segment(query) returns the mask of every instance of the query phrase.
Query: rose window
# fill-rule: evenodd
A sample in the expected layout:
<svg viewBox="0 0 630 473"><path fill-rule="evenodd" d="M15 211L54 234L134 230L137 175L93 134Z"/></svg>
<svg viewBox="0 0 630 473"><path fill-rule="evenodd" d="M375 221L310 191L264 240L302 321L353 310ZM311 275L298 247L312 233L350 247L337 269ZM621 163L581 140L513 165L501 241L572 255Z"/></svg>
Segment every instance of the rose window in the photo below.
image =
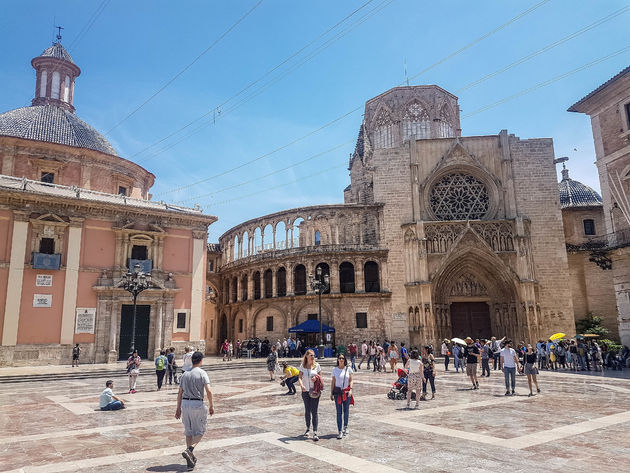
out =
<svg viewBox="0 0 630 473"><path fill-rule="evenodd" d="M432 186L429 197L431 209L437 218L441 220L477 220L482 218L487 214L489 207L489 198L487 189L483 182L470 175L461 173L454 173L443 177Z"/></svg>

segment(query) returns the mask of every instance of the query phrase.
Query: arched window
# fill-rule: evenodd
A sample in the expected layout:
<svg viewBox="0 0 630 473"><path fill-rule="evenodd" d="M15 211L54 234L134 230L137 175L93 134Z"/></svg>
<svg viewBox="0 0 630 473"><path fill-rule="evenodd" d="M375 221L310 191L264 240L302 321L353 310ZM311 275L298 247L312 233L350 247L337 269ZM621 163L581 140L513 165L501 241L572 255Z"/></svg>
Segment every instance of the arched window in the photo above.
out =
<svg viewBox="0 0 630 473"><path fill-rule="evenodd" d="M262 250L262 232L260 227L259 227L255 229L254 234L254 240L253 247L250 251L250 254L254 255L260 253Z"/></svg>
<svg viewBox="0 0 630 473"><path fill-rule="evenodd" d="M379 268L377 263L372 261L365 262L364 269L365 292L380 292L379 272Z"/></svg>
<svg viewBox="0 0 630 473"><path fill-rule="evenodd" d="M47 81L47 72L48 71L44 70L41 75L40 82L40 91L39 96L41 97L45 97L46 95Z"/></svg>
<svg viewBox="0 0 630 473"><path fill-rule="evenodd" d="M322 281L326 275L330 276L330 269L328 264L326 263L319 263L316 267L316 275L319 267L320 269L321 267L321 275ZM330 285L326 290L321 293L323 294L329 294L330 292Z"/></svg>
<svg viewBox="0 0 630 473"><path fill-rule="evenodd" d="M301 230L305 221L302 217L295 219L292 225L292 239L290 247L293 248L303 246L305 245L302 242L303 239L301 234Z"/></svg>
<svg viewBox="0 0 630 473"><path fill-rule="evenodd" d="M51 93L51 98L55 99L59 99L60 87L60 76L59 72L55 71L52 76Z"/></svg>
<svg viewBox="0 0 630 473"><path fill-rule="evenodd" d="M264 246L261 251L273 249L274 237L273 228L271 224L267 224L264 228L263 234Z"/></svg>
<svg viewBox="0 0 630 473"><path fill-rule="evenodd" d="M242 300L247 302L248 296L248 277L247 275L243 275L241 282Z"/></svg>
<svg viewBox="0 0 630 473"><path fill-rule="evenodd" d="M584 234L587 235L596 235L594 219L585 219L584 221L583 219L584 230Z"/></svg>
<svg viewBox="0 0 630 473"><path fill-rule="evenodd" d="M277 296L282 297L286 296L286 271L284 267L282 267L277 270L276 275L276 280Z"/></svg>
<svg viewBox="0 0 630 473"><path fill-rule="evenodd" d="M273 274L271 269L267 269L264 274L264 297L267 298L272 298L273 296Z"/></svg>
<svg viewBox="0 0 630 473"><path fill-rule="evenodd" d="M70 80L69 76L66 75L64 85L64 92L63 99L65 102L69 102L70 92Z"/></svg>
<svg viewBox="0 0 630 473"><path fill-rule="evenodd" d="M315 235L314 242L315 246L320 246L321 242L321 234L319 230L318 229L315 233Z"/></svg>
<svg viewBox="0 0 630 473"><path fill-rule="evenodd" d="M402 127L403 141L410 139L426 139L430 138L431 121L427 112L420 103L414 101L408 105L403 116L402 123Z"/></svg>
<svg viewBox="0 0 630 473"><path fill-rule="evenodd" d="M232 302L236 302L237 300L237 276L233 277L231 285L231 300Z"/></svg>
<svg viewBox="0 0 630 473"><path fill-rule="evenodd" d="M261 298L261 286L260 273L261 272L257 271L253 274L254 286L254 299L257 300Z"/></svg>
<svg viewBox="0 0 630 473"><path fill-rule="evenodd" d="M295 267L294 272L294 291L295 295L304 295L307 293L306 284L306 269L304 265L300 264Z"/></svg>
<svg viewBox="0 0 630 473"><path fill-rule="evenodd" d="M354 267L352 263L348 262L343 262L339 267L340 291L342 293L355 293L355 276Z"/></svg>
<svg viewBox="0 0 630 473"><path fill-rule="evenodd" d="M249 237L247 232L246 231L243 235L242 240L242 257L246 257L250 255L249 250Z"/></svg>
<svg viewBox="0 0 630 473"><path fill-rule="evenodd" d="M238 235L236 235L234 240L233 255L233 260L235 260L239 259L238 251L239 247L239 240Z"/></svg>
<svg viewBox="0 0 630 473"><path fill-rule="evenodd" d="M374 148L392 148L394 145L394 123L389 114L385 109L381 109L374 121L373 144Z"/></svg>
<svg viewBox="0 0 630 473"><path fill-rule="evenodd" d="M440 119L438 129L438 137L443 138L449 138L455 136L452 124L453 122L450 111L449 110L445 103L441 108L440 115Z"/></svg>
<svg viewBox="0 0 630 473"><path fill-rule="evenodd" d="M276 224L276 240L275 249L282 250L287 248L287 240L286 242L287 237L286 226L284 222L285 221L281 221Z"/></svg>

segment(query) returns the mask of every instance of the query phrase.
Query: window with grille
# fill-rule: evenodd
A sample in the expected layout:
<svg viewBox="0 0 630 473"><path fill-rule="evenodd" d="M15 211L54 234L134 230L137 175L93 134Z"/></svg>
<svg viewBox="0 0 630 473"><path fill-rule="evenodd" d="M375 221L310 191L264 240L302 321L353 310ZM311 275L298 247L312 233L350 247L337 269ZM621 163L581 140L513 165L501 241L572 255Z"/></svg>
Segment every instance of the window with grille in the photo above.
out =
<svg viewBox="0 0 630 473"><path fill-rule="evenodd" d="M180 329L185 329L186 327L186 322L187 314L184 312L178 312L177 315L177 328Z"/></svg>
<svg viewBox="0 0 630 473"><path fill-rule="evenodd" d="M596 234L594 220L592 219L586 219L583 221L584 229L584 234L587 235L594 235Z"/></svg>
<svg viewBox="0 0 630 473"><path fill-rule="evenodd" d="M487 189L483 182L470 175L462 173L453 173L443 177L431 187L429 199L431 209L437 218L441 220L477 220L485 217L489 209L489 197Z"/></svg>
<svg viewBox="0 0 630 473"><path fill-rule="evenodd" d="M270 316L266 318L266 328L268 332L274 331L273 330L273 316Z"/></svg>
<svg viewBox="0 0 630 473"><path fill-rule="evenodd" d="M359 313L356 313L356 328L366 328L368 327L367 322L367 313L363 312Z"/></svg>
<svg viewBox="0 0 630 473"><path fill-rule="evenodd" d="M131 259L144 260L148 259L147 256L147 247L142 245L132 245Z"/></svg>
<svg viewBox="0 0 630 473"><path fill-rule="evenodd" d="M389 114L385 110L381 110L378 114L375 123L373 137L374 148L390 148L394 146L394 124Z"/></svg>
<svg viewBox="0 0 630 473"><path fill-rule="evenodd" d="M430 118L428 114L420 104L416 102L412 102L407 108L403 116L402 125L403 141L407 140L411 138L416 139L425 139L430 138Z"/></svg>

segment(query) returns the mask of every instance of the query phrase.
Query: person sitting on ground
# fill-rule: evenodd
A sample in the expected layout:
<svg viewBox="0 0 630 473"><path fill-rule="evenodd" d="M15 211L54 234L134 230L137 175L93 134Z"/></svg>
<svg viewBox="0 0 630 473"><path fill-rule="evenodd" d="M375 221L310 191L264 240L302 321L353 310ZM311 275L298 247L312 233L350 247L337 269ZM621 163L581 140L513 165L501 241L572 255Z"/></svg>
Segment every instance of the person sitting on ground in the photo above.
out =
<svg viewBox="0 0 630 473"><path fill-rule="evenodd" d="M100 396L100 410L103 411L117 410L125 408L124 401L115 395L113 394L113 390L114 382L111 380L106 380L106 388L102 392Z"/></svg>
<svg viewBox="0 0 630 473"><path fill-rule="evenodd" d="M287 395L292 395L296 394L296 389L294 383L298 381L299 375L299 370L292 366L288 365L286 361L284 361L281 363L283 370L283 375L281 379L287 387L288 389Z"/></svg>

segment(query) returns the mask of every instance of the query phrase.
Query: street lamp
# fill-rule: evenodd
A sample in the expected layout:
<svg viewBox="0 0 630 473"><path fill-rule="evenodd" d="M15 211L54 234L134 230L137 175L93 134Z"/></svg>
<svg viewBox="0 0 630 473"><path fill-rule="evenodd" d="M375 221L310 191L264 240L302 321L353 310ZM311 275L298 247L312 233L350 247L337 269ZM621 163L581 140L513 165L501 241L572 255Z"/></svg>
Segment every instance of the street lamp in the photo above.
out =
<svg viewBox="0 0 630 473"><path fill-rule="evenodd" d="M151 274L142 272L140 263L136 263L133 268L133 272L130 270L125 274L119 284L122 288L133 295L133 309L132 330L130 350L132 354L135 349L136 325L137 297L141 292L151 287Z"/></svg>
<svg viewBox="0 0 630 473"><path fill-rule="evenodd" d="M322 320L321 297L322 293L327 291L330 286L330 279L329 274L323 275L322 267L318 266L316 270L316 277L314 277L312 273L309 273L309 280L311 288L314 291L318 294L318 299L319 305L318 314L320 338L320 342L318 348L318 358L324 358L323 328Z"/></svg>

